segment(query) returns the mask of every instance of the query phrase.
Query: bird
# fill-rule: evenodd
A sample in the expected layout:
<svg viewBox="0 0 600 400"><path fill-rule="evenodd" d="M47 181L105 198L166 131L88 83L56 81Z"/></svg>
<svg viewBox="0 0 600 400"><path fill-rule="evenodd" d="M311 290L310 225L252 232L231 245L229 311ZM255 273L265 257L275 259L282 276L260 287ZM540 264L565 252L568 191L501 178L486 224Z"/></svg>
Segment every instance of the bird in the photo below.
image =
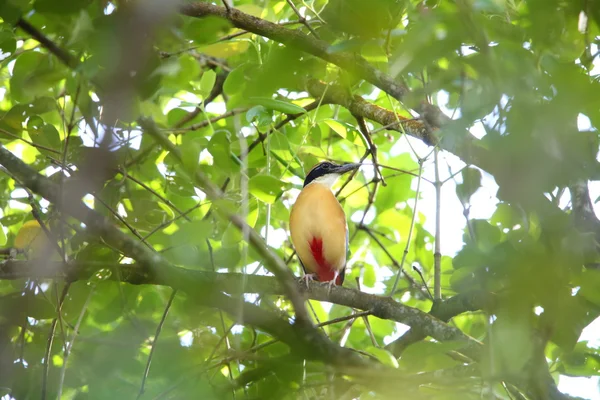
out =
<svg viewBox="0 0 600 400"><path fill-rule="evenodd" d="M362 165L357 163L347 163L341 165L326 161L315 165L306 176L303 187L290 212L290 229L292 244L295 249L304 272L303 278L308 286L309 281L315 278L320 282L328 282L330 287L343 284L348 251L348 229L346 217L342 207L332 191L332 187L342 174L358 169Z"/></svg>

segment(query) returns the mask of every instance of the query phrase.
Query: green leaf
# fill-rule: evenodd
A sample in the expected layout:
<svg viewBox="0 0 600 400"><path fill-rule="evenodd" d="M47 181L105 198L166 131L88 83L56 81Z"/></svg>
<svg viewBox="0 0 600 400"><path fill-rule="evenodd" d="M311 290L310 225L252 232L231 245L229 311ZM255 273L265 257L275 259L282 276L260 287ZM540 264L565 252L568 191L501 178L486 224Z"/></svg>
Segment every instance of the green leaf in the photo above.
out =
<svg viewBox="0 0 600 400"><path fill-rule="evenodd" d="M29 113L34 114L43 114L52 111L56 111L56 100L52 98L47 96L43 96L35 99L30 105Z"/></svg>
<svg viewBox="0 0 600 400"><path fill-rule="evenodd" d="M252 103L260 105L268 109L279 111L286 114L292 115L297 114L302 114L307 112L303 107L298 106L294 104L279 100L263 97L252 97L249 99Z"/></svg>
<svg viewBox="0 0 600 400"><path fill-rule="evenodd" d="M268 139L270 146L271 150L278 150L289 151L290 147L288 139L286 136L279 132L276 131L269 135Z"/></svg>
<svg viewBox="0 0 600 400"><path fill-rule="evenodd" d="M224 58L224 59L241 54L245 52L249 49L250 45L249 41L244 40L242 41L226 42L210 44L201 48L201 52L210 56L218 58Z"/></svg>
<svg viewBox="0 0 600 400"><path fill-rule="evenodd" d="M217 166L227 173L232 173L239 170L239 166L233 159L231 151L231 145L228 132L222 130L214 133L211 138L207 148L213 157L215 166Z"/></svg>
<svg viewBox="0 0 600 400"><path fill-rule="evenodd" d="M7 241L7 237L5 231L4 233L4 228L0 223L0 246L2 246L6 245Z"/></svg>
<svg viewBox="0 0 600 400"><path fill-rule="evenodd" d="M325 120L325 123L335 132L340 136L345 139L347 139L348 138L347 127L342 124L339 122L334 120L328 119L329 120Z"/></svg>
<svg viewBox="0 0 600 400"><path fill-rule="evenodd" d="M268 127L272 124L272 112L268 110L263 106L255 106L250 109L246 114L246 118L247 122L256 122L259 128L263 128Z"/></svg>
<svg viewBox="0 0 600 400"><path fill-rule="evenodd" d="M376 278L376 274L375 269L372 264L364 263L362 264L363 270L363 282L364 286L371 288L375 287Z"/></svg>
<svg viewBox="0 0 600 400"><path fill-rule="evenodd" d="M247 80L246 76L246 72L251 66L248 64L243 64L231 71L228 75L225 81L223 86L223 90L226 95L231 96L242 92L246 84Z"/></svg>
<svg viewBox="0 0 600 400"><path fill-rule="evenodd" d="M19 0L6 0L0 3L0 16L5 23L12 24L16 24L16 23L23 13L25 3Z"/></svg>
<svg viewBox="0 0 600 400"><path fill-rule="evenodd" d="M385 349L379 348L372 346L368 346L364 351L372 355L379 361L384 365L394 368L398 368L398 362L393 354Z"/></svg>
<svg viewBox="0 0 600 400"><path fill-rule="evenodd" d="M199 158L201 151L205 148L206 140L202 138L191 140L186 140L185 145L181 147L181 153L183 164L187 170L193 172L197 169L199 162Z"/></svg>
<svg viewBox="0 0 600 400"><path fill-rule="evenodd" d="M363 45L361 49L361 53L365 59L373 63L387 63L388 59L387 54L384 48L380 44L369 42Z"/></svg>
<svg viewBox="0 0 600 400"><path fill-rule="evenodd" d="M499 228L491 225L488 221L479 219L475 219L470 221L476 240L477 246L481 251L486 252L490 251L497 245L502 241L503 234Z"/></svg>
<svg viewBox="0 0 600 400"><path fill-rule="evenodd" d="M34 8L40 13L63 14L71 14L77 12L83 8L91 4L92 0L36 0L34 4Z"/></svg>
<svg viewBox="0 0 600 400"><path fill-rule="evenodd" d="M201 221L194 221L181 224L176 232L171 235L171 242L173 245L190 244L200 244L204 245L204 241L213 233L213 226L208 220L203 220Z"/></svg>
<svg viewBox="0 0 600 400"><path fill-rule="evenodd" d="M37 144L46 148L55 150L55 152L49 150L43 149L39 149L42 153L50 155L52 154L55 155L60 151L61 146L61 142L59 134L57 129L52 125L48 124L44 124L40 127L39 125L34 127L30 128L28 123L29 133L33 143Z"/></svg>
<svg viewBox="0 0 600 400"><path fill-rule="evenodd" d="M23 123L28 115L28 107L22 104L17 104L8 111L3 116L0 120L0 125L2 125L2 128L7 130L12 133L19 135L21 132ZM1 131L0 134L4 134Z"/></svg>
<svg viewBox="0 0 600 400"><path fill-rule="evenodd" d="M278 196L283 192L284 188L288 187L289 185L272 176L260 174L252 177L249 181L249 192L261 201L269 204L273 204Z"/></svg>
<svg viewBox="0 0 600 400"><path fill-rule="evenodd" d="M499 203L490 221L491 225L500 225L505 228L511 228L517 224L521 223L521 216L517 210L513 207L507 203Z"/></svg>
<svg viewBox="0 0 600 400"><path fill-rule="evenodd" d="M463 203L468 203L470 198L481 186L481 172L478 168L469 167L468 168L464 168L461 172L463 183L456 185L456 191L457 195Z"/></svg>
<svg viewBox="0 0 600 400"><path fill-rule="evenodd" d="M16 40L13 33L9 31L4 30L0 32L0 53L13 53L16 48ZM0 6L0 17L1 15L1 11L3 6Z"/></svg>
<svg viewBox="0 0 600 400"><path fill-rule="evenodd" d="M11 93L19 102L27 102L38 96L48 95L55 84L63 78L64 67L48 55L38 52L25 52L18 57L14 65L13 73L10 81L11 89Z"/></svg>
<svg viewBox="0 0 600 400"><path fill-rule="evenodd" d="M215 83L216 79L216 75L215 71L211 70L206 70L202 75L200 82L200 94L202 98L206 98L210 93Z"/></svg>
<svg viewBox="0 0 600 400"><path fill-rule="evenodd" d="M581 287L579 294L589 301L597 306L600 306L600 271L596 270L585 270L581 276L578 280Z"/></svg>
<svg viewBox="0 0 600 400"><path fill-rule="evenodd" d="M235 226L233 224L229 223L223 234L222 242L223 246L230 247L239 244L243 240L243 236L241 230Z"/></svg>

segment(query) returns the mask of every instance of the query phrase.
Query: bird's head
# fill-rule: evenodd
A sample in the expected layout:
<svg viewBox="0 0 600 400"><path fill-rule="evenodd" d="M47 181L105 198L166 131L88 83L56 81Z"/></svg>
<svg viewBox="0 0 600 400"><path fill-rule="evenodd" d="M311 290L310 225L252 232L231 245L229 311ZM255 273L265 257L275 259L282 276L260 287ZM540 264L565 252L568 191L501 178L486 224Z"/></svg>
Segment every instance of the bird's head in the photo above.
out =
<svg viewBox="0 0 600 400"><path fill-rule="evenodd" d="M337 180L344 173L358 169L362 165L357 163L347 163L341 165L326 161L327 162L322 162L313 167L306 177L304 183L304 187L313 182L322 184L330 188Z"/></svg>

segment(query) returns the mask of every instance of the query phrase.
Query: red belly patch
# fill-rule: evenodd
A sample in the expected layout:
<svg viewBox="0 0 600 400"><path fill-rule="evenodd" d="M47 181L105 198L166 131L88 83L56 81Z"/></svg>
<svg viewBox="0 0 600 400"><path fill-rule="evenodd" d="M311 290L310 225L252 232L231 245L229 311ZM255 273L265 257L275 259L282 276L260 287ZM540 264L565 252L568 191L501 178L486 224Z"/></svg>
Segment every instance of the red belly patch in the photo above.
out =
<svg viewBox="0 0 600 400"><path fill-rule="evenodd" d="M319 281L324 282L328 282L334 279L335 273L334 269L328 263L324 256L323 246L323 242L321 238L313 237L312 241L309 242L311 252L315 261L317 265L317 269L316 274ZM335 283L339 285L341 282L341 277L338 276Z"/></svg>

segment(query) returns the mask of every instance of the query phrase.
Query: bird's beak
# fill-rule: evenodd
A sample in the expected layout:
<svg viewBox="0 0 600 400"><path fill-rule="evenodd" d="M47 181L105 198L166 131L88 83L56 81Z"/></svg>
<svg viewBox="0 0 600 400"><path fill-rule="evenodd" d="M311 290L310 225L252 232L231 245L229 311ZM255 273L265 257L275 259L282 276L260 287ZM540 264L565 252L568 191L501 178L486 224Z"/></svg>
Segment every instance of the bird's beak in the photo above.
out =
<svg viewBox="0 0 600 400"><path fill-rule="evenodd" d="M344 174L344 173L358 169L362 164L358 163L349 163L339 166L339 167L335 172L339 174Z"/></svg>

